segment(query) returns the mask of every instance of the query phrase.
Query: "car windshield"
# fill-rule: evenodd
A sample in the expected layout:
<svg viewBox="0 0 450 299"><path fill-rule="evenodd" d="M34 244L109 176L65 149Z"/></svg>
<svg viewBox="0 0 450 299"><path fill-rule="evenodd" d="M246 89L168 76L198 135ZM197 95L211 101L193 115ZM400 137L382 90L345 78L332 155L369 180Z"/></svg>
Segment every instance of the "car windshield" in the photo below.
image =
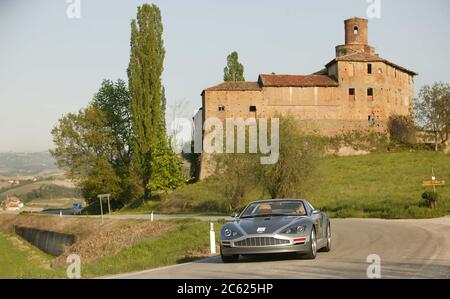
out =
<svg viewBox="0 0 450 299"><path fill-rule="evenodd" d="M266 201L264 202L258 202L250 204L243 212L239 218L247 218L267 216L302 216L306 215L306 210L303 201Z"/></svg>

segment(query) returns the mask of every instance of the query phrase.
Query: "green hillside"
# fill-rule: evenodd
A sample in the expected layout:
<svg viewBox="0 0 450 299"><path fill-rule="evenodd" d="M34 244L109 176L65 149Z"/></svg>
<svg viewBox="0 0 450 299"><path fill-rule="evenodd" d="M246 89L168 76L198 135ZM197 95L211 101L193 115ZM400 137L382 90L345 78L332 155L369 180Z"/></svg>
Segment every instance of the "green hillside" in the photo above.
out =
<svg viewBox="0 0 450 299"><path fill-rule="evenodd" d="M299 196L310 200L315 207L325 210L333 217L364 217L387 218L422 218L435 217L450 214L450 155L425 151L413 152L378 153L362 156L340 157L327 157L320 163L318 173L314 176L307 192ZM221 187L220 180L212 178L195 184L185 186L171 193L157 205L150 203L136 210L143 212L152 209L162 212L170 212L179 213L183 212L226 213L223 195L219 191ZM431 170L433 166L437 179L444 179L448 182L446 187L436 187L442 198L438 204L438 208L433 210L422 205L421 195L426 189L421 186L422 180L431 179ZM254 190L247 195L246 202L269 197L260 190Z"/></svg>
<svg viewBox="0 0 450 299"><path fill-rule="evenodd" d="M400 153L384 153L353 157L329 158L324 161L320 168L321 177L316 187L311 190L307 197L317 206L329 211L332 216L339 217L362 217L401 218L432 217L450 214L450 185L450 155L431 152L402 152ZM430 180L433 166L437 179L445 179L448 184L444 187L436 187L442 198L438 205L438 209L432 210L421 206L421 195L426 189L421 186L422 180Z"/></svg>

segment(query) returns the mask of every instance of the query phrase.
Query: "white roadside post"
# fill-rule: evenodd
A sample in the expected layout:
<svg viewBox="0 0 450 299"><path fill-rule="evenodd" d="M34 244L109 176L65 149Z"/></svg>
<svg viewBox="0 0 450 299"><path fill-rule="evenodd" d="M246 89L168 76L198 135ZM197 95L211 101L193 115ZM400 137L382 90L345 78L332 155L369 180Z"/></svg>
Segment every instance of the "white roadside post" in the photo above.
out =
<svg viewBox="0 0 450 299"><path fill-rule="evenodd" d="M62 211L60 211L59 216L62 217Z"/></svg>
<svg viewBox="0 0 450 299"><path fill-rule="evenodd" d="M214 224L212 221L210 224L210 248L211 254L216 254L216 248L215 237Z"/></svg>
<svg viewBox="0 0 450 299"><path fill-rule="evenodd" d="M153 222L154 220L154 214L152 210L150 217L150 221Z"/></svg>
<svg viewBox="0 0 450 299"><path fill-rule="evenodd" d="M436 178L434 174L434 169L432 166L432 180L433 182L437 179ZM435 194L436 192L436 186L437 185L433 184L433 190Z"/></svg>

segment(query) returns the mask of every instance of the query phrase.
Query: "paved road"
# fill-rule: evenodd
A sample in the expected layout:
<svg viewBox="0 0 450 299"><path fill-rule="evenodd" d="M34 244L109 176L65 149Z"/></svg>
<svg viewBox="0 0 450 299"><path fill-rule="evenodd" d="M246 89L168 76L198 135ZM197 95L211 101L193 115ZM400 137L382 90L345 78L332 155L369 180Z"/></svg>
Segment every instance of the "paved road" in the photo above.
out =
<svg viewBox="0 0 450 299"><path fill-rule="evenodd" d="M247 258L235 264L223 264L217 256L191 263L114 276L108 278L253 278L367 278L366 272L369 264L366 260L369 254L378 254L381 259L381 278L450 278L450 217L422 220L389 220L367 219L340 219L332 220L333 242L333 250L328 253L319 253L317 260L303 260L291 255L284 255L273 257Z"/></svg>
<svg viewBox="0 0 450 299"><path fill-rule="evenodd" d="M37 212L33 212L36 214L53 215L60 215L60 213L64 216L72 215L76 215L77 214L81 211L73 209L62 209L60 210L46 210Z"/></svg>
<svg viewBox="0 0 450 299"><path fill-rule="evenodd" d="M216 221L222 219L226 220L230 220L233 218L229 216L208 216L192 214L154 214L154 220L163 220L178 219L193 218L198 219L204 221ZM78 210L68 209L63 210L52 210L47 211L37 212L34 214L42 214L55 216L59 216L61 211L64 217L76 217L99 218L102 216L98 215L79 215L75 216L75 214L79 212ZM106 219L139 219L150 220L152 215L148 214L115 214L109 215L105 214L104 217Z"/></svg>

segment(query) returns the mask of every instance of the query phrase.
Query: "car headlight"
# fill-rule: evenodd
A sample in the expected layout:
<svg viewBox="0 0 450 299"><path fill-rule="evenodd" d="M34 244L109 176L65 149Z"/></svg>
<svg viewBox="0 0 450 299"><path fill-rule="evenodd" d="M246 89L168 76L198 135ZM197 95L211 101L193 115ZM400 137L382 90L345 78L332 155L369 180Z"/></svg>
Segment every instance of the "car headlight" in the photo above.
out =
<svg viewBox="0 0 450 299"><path fill-rule="evenodd" d="M235 237L239 235L237 231L232 230L228 228L227 227L224 231L224 235L227 237Z"/></svg>
<svg viewBox="0 0 450 299"><path fill-rule="evenodd" d="M306 225L300 225L295 227L291 227L282 232L282 233L287 234L296 234L305 232L306 228Z"/></svg>

